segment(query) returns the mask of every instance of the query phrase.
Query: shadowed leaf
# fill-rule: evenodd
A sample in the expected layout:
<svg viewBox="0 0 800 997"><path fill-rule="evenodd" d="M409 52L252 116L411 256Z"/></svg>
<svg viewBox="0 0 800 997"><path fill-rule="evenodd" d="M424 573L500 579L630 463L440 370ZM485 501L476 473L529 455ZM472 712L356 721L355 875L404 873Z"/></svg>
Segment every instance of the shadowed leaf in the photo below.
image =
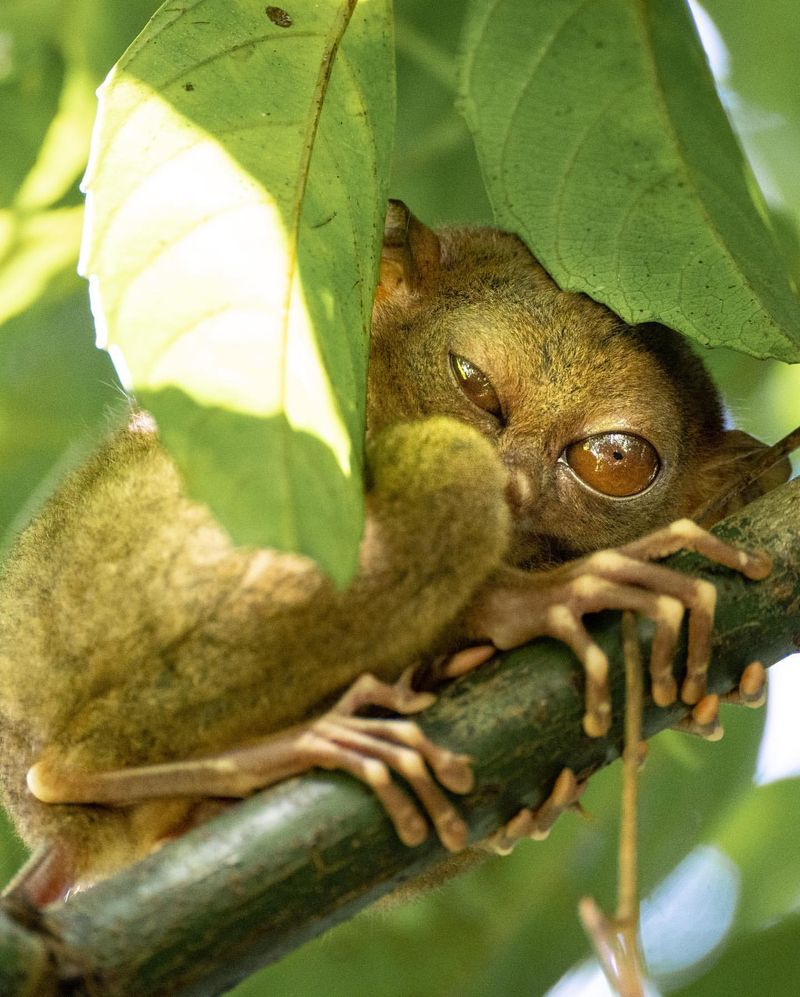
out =
<svg viewBox="0 0 800 997"><path fill-rule="evenodd" d="M475 0L467 29L462 78L463 109L475 137L484 176L499 224L519 233L563 288L586 292L613 308L628 322L660 321L707 345L725 345L762 357L800 361L800 301L766 221L761 199L720 103L687 7L671 0L642 3L631 0L504 0L491 4Z"/></svg>

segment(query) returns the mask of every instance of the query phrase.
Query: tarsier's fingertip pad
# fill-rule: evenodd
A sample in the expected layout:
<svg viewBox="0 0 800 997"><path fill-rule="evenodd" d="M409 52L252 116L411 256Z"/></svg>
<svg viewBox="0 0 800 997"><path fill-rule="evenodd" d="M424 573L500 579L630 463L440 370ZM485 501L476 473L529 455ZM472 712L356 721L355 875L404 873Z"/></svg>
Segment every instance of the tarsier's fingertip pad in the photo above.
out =
<svg viewBox="0 0 800 997"><path fill-rule="evenodd" d="M692 711L692 719L701 726L708 726L714 724L718 721L719 713L719 697L715 694L710 694L703 697L697 704Z"/></svg>
<svg viewBox="0 0 800 997"><path fill-rule="evenodd" d="M741 554L744 561L742 568L744 574L749 578L753 580L761 580L767 577L771 573L773 566L773 562L770 556L764 551L757 551L749 555Z"/></svg>
<svg viewBox="0 0 800 997"><path fill-rule="evenodd" d="M608 733L611 723L610 715L594 711L585 713L582 722L583 729L587 736L594 738L601 737Z"/></svg>
<svg viewBox="0 0 800 997"><path fill-rule="evenodd" d="M672 727L677 731L694 735L713 742L722 739L724 731L719 721L719 713L720 697L715 694L710 694L702 697L689 714Z"/></svg>
<svg viewBox="0 0 800 997"><path fill-rule="evenodd" d="M403 843L409 847L416 847L423 843L428 837L428 828L427 824L418 814L414 813L407 816L399 817L394 821L398 836Z"/></svg>
<svg viewBox="0 0 800 997"><path fill-rule="evenodd" d="M466 823L459 818L452 818L445 823L440 829L440 839L448 851L455 852L459 852L463 850L467 844L468 834L468 829Z"/></svg>
<svg viewBox="0 0 800 997"><path fill-rule="evenodd" d="M651 692L652 697L656 705L660 707L665 707L674 703L677 697L677 683L673 677L670 676L653 680Z"/></svg>
<svg viewBox="0 0 800 997"><path fill-rule="evenodd" d="M471 792L475 785L475 777L472 768L472 758L467 755L448 753L450 757L443 757L436 767L436 772L440 782L450 791L462 795Z"/></svg>
<svg viewBox="0 0 800 997"><path fill-rule="evenodd" d="M753 661L743 672L739 685L739 698L743 704L751 708L760 708L766 701L767 677L766 670L761 662Z"/></svg>
<svg viewBox="0 0 800 997"><path fill-rule="evenodd" d="M704 697L706 690L706 682L705 678L687 676L683 684L681 692L681 700L688 705L693 705L698 703Z"/></svg>

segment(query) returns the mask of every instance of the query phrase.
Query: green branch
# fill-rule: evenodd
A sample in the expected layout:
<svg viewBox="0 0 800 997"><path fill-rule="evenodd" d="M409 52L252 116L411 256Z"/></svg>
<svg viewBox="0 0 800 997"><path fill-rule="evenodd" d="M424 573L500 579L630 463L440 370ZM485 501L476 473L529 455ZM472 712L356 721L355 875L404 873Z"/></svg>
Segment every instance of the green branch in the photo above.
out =
<svg viewBox="0 0 800 997"><path fill-rule="evenodd" d="M10 995L64 993L218 994L264 964L272 962L446 857L433 836L416 850L402 847L373 795L345 775L314 773L282 784L239 805L96 888L43 912L39 924L27 926L0 915L0 992ZM585 775L613 761L620 753L624 677L621 665L613 669L614 724L609 738L594 741L581 734L583 677L567 649L554 641L542 641L508 654L448 688L420 722L433 738L475 757L476 791L457 803L469 820L472 840L479 840L513 815L522 804L539 804L563 766ZM746 546L767 548L775 560L775 570L765 582L752 583L690 555L677 555L671 562L712 580L720 590L711 691L731 690L746 664L756 657L769 665L800 647L800 482L793 482L743 510L720 527L720 533ZM594 629L602 646L618 661L621 640L618 614L602 614ZM648 701L643 725L648 738L673 723L686 709L658 709Z"/></svg>

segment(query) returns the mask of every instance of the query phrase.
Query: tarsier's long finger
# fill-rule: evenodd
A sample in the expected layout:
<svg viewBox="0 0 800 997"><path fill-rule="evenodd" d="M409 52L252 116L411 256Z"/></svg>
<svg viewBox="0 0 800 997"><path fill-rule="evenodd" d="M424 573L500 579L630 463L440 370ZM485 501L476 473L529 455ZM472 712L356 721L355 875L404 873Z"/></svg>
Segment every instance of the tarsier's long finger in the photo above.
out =
<svg viewBox="0 0 800 997"><path fill-rule="evenodd" d="M438 745L429 739L415 723L390 719L379 719L352 717L344 717L336 723L364 734L408 747L418 752L425 760L434 772L439 782L448 789L457 793L469 793L474 787L474 776L471 765L472 760L469 755L456 753Z"/></svg>
<svg viewBox="0 0 800 997"><path fill-rule="evenodd" d="M681 519L660 530L622 546L620 552L632 557L643 559L656 559L668 556L682 549L694 551L715 562L737 571L754 580L762 580L772 571L772 562L768 554L762 551L748 552L734 546L705 530L689 519Z"/></svg>
<svg viewBox="0 0 800 997"><path fill-rule="evenodd" d="M441 672L443 678L452 679L466 674L487 661L497 653L497 649L492 645L482 644L466 648L454 654L444 661Z"/></svg>
<svg viewBox="0 0 800 997"><path fill-rule="evenodd" d="M717 599L717 591L713 584L647 561L640 561L614 550L591 556L590 561L594 570L603 577L631 584L638 584L658 593L675 598L690 610L688 642L687 671L681 693L684 703L695 704L705 695L707 670L710 663L714 613ZM666 647L657 646L658 634L652 650L651 669L653 698L660 707L668 705L675 701L676 685L671 673L677 634L667 623L662 636L667 643ZM678 629L683 615L678 612L675 620Z"/></svg>
<svg viewBox="0 0 800 997"><path fill-rule="evenodd" d="M437 698L434 694L426 692L415 692L403 676L399 682L391 685L381 681L369 673L364 673L350 686L333 707L331 712L349 715L362 708L372 706L381 707L402 714L407 714L419 712L433 704Z"/></svg>
<svg viewBox="0 0 800 997"><path fill-rule="evenodd" d="M671 679L672 662L681 620L684 610L680 602L672 597L636 587L593 578L588 580L578 579L574 586L576 594L574 606L581 614L606 609L633 610L653 620L656 627L651 653L651 671L655 686L661 695L673 691ZM583 654L578 651L574 642L569 639L567 630L563 626L558 630L551 628L547 631L569 644L582 660L587 671L587 714L584 720L584 729L589 736L599 736L607 732L610 721L610 707L606 682L602 701L596 707L590 671L591 659L596 657L597 651ZM585 631L578 637L583 644L588 637ZM552 609L548 614L549 623L553 614Z"/></svg>
<svg viewBox="0 0 800 997"><path fill-rule="evenodd" d="M353 750L375 759L404 778L412 788L430 817L440 839L448 850L459 851L465 846L468 832L466 824L433 779L419 752L400 743L395 743L367 735L347 724L340 723L335 719L324 719L315 724L315 729L324 737L347 751Z"/></svg>
<svg viewBox="0 0 800 997"><path fill-rule="evenodd" d="M551 608L547 613L548 634L566 644L573 652L584 668L586 685L585 694L585 712L582 723L585 733L591 737L600 737L609 730L611 718L611 706L608 682L608 658L590 636L578 617L565 606L560 605Z"/></svg>
<svg viewBox="0 0 800 997"><path fill-rule="evenodd" d="M304 753L310 768L317 766L327 769L339 769L351 775L368 786L373 791L389 817L401 841L411 847L419 845L428 837L428 825L418 808L403 789L393 781L388 765L376 757L366 757L358 751L354 751L309 732L305 740Z"/></svg>

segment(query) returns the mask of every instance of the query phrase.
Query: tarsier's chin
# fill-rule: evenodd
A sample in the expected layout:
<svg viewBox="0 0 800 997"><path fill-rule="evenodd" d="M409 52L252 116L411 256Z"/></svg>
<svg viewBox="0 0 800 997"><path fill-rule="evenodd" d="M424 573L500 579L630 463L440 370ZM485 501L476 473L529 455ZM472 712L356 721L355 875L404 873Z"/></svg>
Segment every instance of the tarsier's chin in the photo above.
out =
<svg viewBox="0 0 800 997"><path fill-rule="evenodd" d="M185 496L176 468L145 420L134 420L70 477L19 539L0 580L0 782L9 813L38 858L13 890L39 904L135 861L215 808L204 801L236 799L312 767L340 768L371 786L404 842L417 845L432 829L451 852L463 847L468 829L449 795L471 790L470 760L422 737L413 723L360 715L370 705L412 715L433 701L403 678L409 667L444 659L444 678L474 668L493 651L548 634L569 643L586 669L586 732L604 734L611 715L605 661L580 620L598 609L635 609L656 623L651 689L659 704L676 699L672 662L680 619L686 611L699 620L681 695L689 705L702 700L711 642L708 586L651 562L684 544L754 579L770 570L765 558L733 549L686 522L669 527L735 479L747 454L762 444L722 427L720 401L701 364L677 335L658 325L633 329L589 297L560 291L516 237L488 229L430 230L392 201L376 298L369 369L367 525L356 578L343 593L303 557L233 547L207 509ZM579 791L565 776L545 813L514 825L536 836Z"/></svg>

